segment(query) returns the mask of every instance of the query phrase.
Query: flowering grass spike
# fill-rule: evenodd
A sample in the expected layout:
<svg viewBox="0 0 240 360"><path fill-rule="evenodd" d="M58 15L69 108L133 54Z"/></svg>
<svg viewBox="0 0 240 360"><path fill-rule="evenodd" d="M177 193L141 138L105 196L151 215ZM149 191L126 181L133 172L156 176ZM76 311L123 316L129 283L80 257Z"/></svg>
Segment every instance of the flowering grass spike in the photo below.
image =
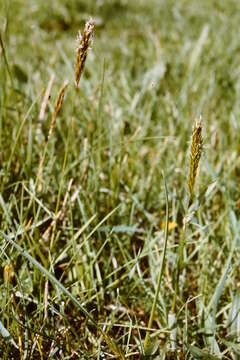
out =
<svg viewBox="0 0 240 360"><path fill-rule="evenodd" d="M82 34L79 30L78 34L77 41L77 55L75 69L75 86L77 89L80 79L81 75L83 71L85 63L87 56L88 50L91 44L93 36L94 24L94 23L93 19L91 19L87 22L86 22L84 30Z"/></svg>
<svg viewBox="0 0 240 360"><path fill-rule="evenodd" d="M194 186L197 174L198 167L202 152L202 128L201 119L197 119L194 125L191 139L190 158L189 170L188 181L188 187L189 199L188 203L190 207L191 203L193 195Z"/></svg>

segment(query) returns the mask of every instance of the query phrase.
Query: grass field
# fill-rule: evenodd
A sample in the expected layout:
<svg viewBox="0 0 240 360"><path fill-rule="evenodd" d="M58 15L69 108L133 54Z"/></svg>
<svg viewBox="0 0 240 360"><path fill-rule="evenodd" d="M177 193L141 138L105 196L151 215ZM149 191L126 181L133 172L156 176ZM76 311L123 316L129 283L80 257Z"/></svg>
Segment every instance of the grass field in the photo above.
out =
<svg viewBox="0 0 240 360"><path fill-rule="evenodd" d="M238 359L240 355L240 238L239 234L240 188L240 2L236 0L101 0L54 0L50 2L41 0L1 0L0 5L0 241L1 250L0 301L1 306L0 329L0 359ZM76 36L91 16L95 20L94 38L78 88L74 87L74 70L76 58ZM189 191L188 183L192 127L201 114L203 145L192 200L188 205ZM50 136L49 131L59 90L66 80L69 84ZM49 98L44 109L44 97L48 88Z"/></svg>

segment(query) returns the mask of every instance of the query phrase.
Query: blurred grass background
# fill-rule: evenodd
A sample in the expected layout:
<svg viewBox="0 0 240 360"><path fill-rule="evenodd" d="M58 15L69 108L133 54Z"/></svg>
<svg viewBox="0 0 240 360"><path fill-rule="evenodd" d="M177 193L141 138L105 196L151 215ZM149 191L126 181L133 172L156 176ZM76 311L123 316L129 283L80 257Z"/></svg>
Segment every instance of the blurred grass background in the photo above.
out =
<svg viewBox="0 0 240 360"><path fill-rule="evenodd" d="M185 256L186 268L181 280L181 295L178 300L178 358L236 358L240 354L239 339L239 272L240 152L239 129L240 57L239 40L240 4L237 0L222 1L124 0L80 1L39 1L3 0L0 4L1 57L0 78L0 170L1 182L0 205L1 232L11 237L69 290L119 346L127 358L140 358L160 266L166 206L161 172L164 171L168 187L170 219L167 261L151 336L152 358L174 358L169 351L169 332L167 318L173 295L173 280L186 197L188 164L188 149L193 120L201 114L203 119L204 150L197 182L197 195L187 237ZM1 324L10 335L0 338L1 358L8 359L12 356L27 359L68 358L112 358L112 352L103 341L101 335L60 290L49 282L44 274L20 254L5 237L1 236ZM73 87L77 32L92 15L95 21L95 34L78 92ZM50 124L55 99L60 87L66 79L70 84L49 145L38 189L34 187ZM66 203L63 215L51 232L51 244L43 235L55 217L58 198ZM52 74L55 78L44 121L38 119L44 94Z"/></svg>

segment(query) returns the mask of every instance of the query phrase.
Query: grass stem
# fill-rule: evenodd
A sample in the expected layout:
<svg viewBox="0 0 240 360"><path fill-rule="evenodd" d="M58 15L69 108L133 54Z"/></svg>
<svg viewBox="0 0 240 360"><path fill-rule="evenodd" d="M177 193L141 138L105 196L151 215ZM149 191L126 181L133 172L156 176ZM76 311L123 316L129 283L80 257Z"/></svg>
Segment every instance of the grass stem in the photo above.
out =
<svg viewBox="0 0 240 360"><path fill-rule="evenodd" d="M164 246L162 255L160 271L158 279L157 286L153 303L149 319L148 325L148 329L152 328L152 325L156 308L157 303L160 290L161 282L163 274L165 261L167 245L168 237L168 225L169 219L168 198L168 194L166 180L163 172L164 187L165 191L166 207L165 224L164 233ZM144 342L144 351L146 354L148 346L150 334L149 330L147 330Z"/></svg>

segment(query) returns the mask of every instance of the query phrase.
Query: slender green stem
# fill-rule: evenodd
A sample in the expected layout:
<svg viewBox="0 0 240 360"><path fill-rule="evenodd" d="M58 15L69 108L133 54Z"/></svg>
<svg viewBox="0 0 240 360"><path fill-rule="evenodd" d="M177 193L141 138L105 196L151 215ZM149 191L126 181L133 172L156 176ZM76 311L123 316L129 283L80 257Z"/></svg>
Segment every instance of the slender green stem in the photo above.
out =
<svg viewBox="0 0 240 360"><path fill-rule="evenodd" d="M102 132L102 114L103 104L104 90L105 72L106 64L104 58L103 63L102 74L100 88L100 92L98 106L97 113L97 117L96 122L97 120L98 136L98 164L99 170L101 167L101 154L102 140L101 136Z"/></svg>
<svg viewBox="0 0 240 360"><path fill-rule="evenodd" d="M190 205L191 200L191 196L189 194L188 205L185 216L183 220L182 236L181 237L179 246L178 261L177 265L175 281L174 286L174 293L172 302L171 311L169 314L168 319L168 325L170 329L171 327L170 338L171 349L174 353L176 350L177 335L176 314L176 304L177 298L179 291L179 281L180 275L183 269L184 263L184 251L186 232L186 215Z"/></svg>
<svg viewBox="0 0 240 360"><path fill-rule="evenodd" d="M12 72L11 74L10 68L7 57L5 48L2 37L1 32L0 34L0 46L2 50L3 58L7 69L7 73L8 72L12 87L13 87L14 83L13 82Z"/></svg>
<svg viewBox="0 0 240 360"><path fill-rule="evenodd" d="M168 198L168 194L166 182L164 174L163 173L164 187L165 190L166 208L165 226L164 231L164 245L161 262L161 266L156 290L154 299L148 324L148 329L150 329L151 328L157 303L160 290L160 287L163 274L165 261L167 245L168 237L168 225L169 219ZM146 353L147 348L148 346L150 333L149 330L147 330L144 342L144 352Z"/></svg>
<svg viewBox="0 0 240 360"><path fill-rule="evenodd" d="M67 162L68 153L69 149L70 138L72 126L72 122L70 127L69 125L68 132L67 140L64 158L62 168L62 170L60 182L57 199L57 202L55 212L56 220L60 206L61 195L62 193L63 181L64 179ZM52 251L54 243L55 233L57 223L57 219L54 224L51 238L50 245L50 252Z"/></svg>
<svg viewBox="0 0 240 360"><path fill-rule="evenodd" d="M179 277L181 272L183 268L183 259L184 253L185 239L186 229L185 220L184 220L182 236L181 236L179 248L179 254L178 259L176 276L175 281L174 291L174 295L172 303L172 304L171 310L174 314L176 306L176 301L179 290Z"/></svg>

